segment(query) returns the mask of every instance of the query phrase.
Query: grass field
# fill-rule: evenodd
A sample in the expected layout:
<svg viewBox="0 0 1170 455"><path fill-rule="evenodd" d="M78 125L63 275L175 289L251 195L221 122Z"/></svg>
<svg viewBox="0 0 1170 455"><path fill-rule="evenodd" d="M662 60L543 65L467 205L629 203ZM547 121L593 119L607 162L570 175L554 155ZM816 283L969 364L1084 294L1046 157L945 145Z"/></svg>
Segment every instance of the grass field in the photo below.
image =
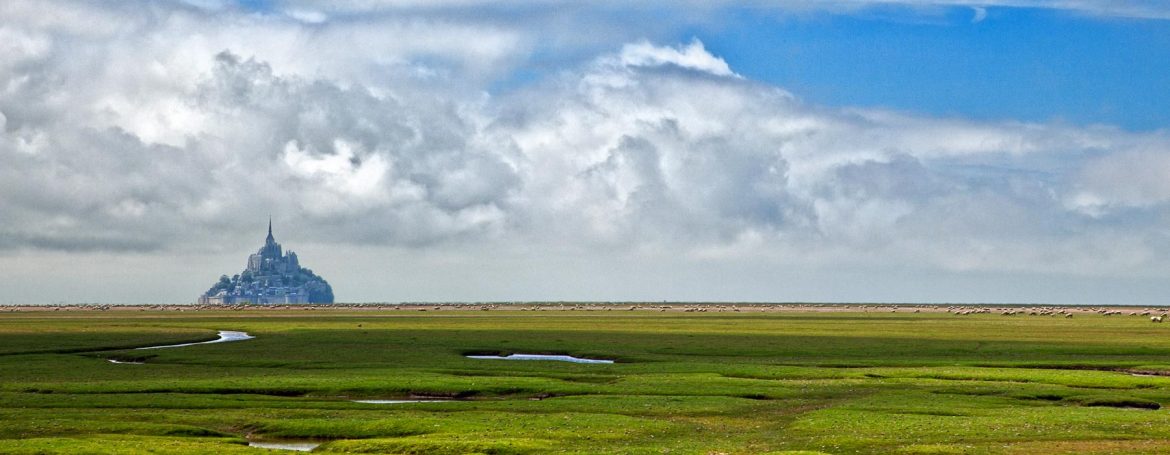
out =
<svg viewBox="0 0 1170 455"><path fill-rule="evenodd" d="M247 441L319 441L318 452L439 454L476 453L1170 453L1170 411L1159 409L1170 401L1170 362L1170 324L1153 324L1145 317L1079 314L1075 317L863 311L849 311L724 312L594 311L469 311L271 310L175 312L149 311L28 311L0 313L0 453L263 453ZM612 364L467 359L465 353L552 353L617 360ZM215 339L217 330L247 331L255 340L138 351L132 347ZM362 404L350 400L445 396L453 402ZM110 358L144 364L112 364Z"/></svg>

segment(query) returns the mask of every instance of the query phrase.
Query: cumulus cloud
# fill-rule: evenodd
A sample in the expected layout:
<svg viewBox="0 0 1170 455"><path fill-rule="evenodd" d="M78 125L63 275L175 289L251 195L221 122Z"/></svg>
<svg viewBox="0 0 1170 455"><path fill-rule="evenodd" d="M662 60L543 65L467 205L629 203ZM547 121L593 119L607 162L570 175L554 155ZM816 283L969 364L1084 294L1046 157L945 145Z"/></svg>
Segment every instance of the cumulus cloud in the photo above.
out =
<svg viewBox="0 0 1170 455"><path fill-rule="evenodd" d="M1162 133L1132 134L1110 128L926 118L873 110L831 110L804 104L786 91L745 80L717 65L680 65L676 58L643 58L646 54L678 56L690 53L698 61L722 62L695 44L672 48L638 44L601 58L582 74L567 77L556 87L516 100L500 100L521 113L504 114L494 127L515 142L525 159L523 177L529 219L544 219L542 232L624 247L655 248L706 255L716 252L791 255L794 262L925 262L956 270L1058 270L1085 273L1140 267L1150 256L1104 247L1118 241L1151 249L1160 246L1156 225L1132 225L1120 236L1113 223L1131 223L1142 215L1131 212L1089 213L1071 201L1093 188L1114 188L1114 192L1091 192L1096 205L1133 203L1135 196L1160 197L1153 178L1115 186L1125 173L1121 168L1101 177L1099 160L1112 160L1154 147L1142 157L1162 156L1170 140Z"/></svg>
<svg viewBox="0 0 1170 455"><path fill-rule="evenodd" d="M237 26L214 24L193 37L170 40L205 20L196 11L174 10L159 24L161 11L123 12L131 18L147 15L142 24L125 31L148 35L145 46L118 33L74 36L71 22L4 24L13 40L3 51L17 54L0 75L0 111L5 121L0 143L5 191L0 203L6 215L0 245L7 248L154 250L212 244L245 213L302 213L318 221L318 236L369 242L420 244L491 230L503 220L499 199L517 184L509 166L473 143L478 120L460 104L435 92L461 96L464 92L441 81L418 77L415 63L388 67L375 80L362 73L323 72L311 64L293 64L282 75L272 63L213 47L219 42L251 49L239 35L275 31L297 36L286 26L243 17ZM441 51L411 48L381 48L382 55L392 59ZM268 48L262 44L252 50L286 63L300 60L286 56L287 47ZM369 59L346 51L323 56L328 61ZM14 14L32 13L7 4ZM391 92L385 81L396 81Z"/></svg>
<svg viewBox="0 0 1170 455"><path fill-rule="evenodd" d="M1164 132L1132 133L1112 128L925 117L873 109L839 109L809 105L785 90L742 77L698 40L676 46L635 39L561 72L546 82L491 96L483 89L523 57L531 38L489 22L393 15L333 24L346 8L385 7L353 1L324 11L290 1L286 16L247 13L225 3L153 4L146 8L82 6L131 20L87 27L82 17L35 17L27 2L9 2L0 31L0 249L156 251L197 250L253 229L250 218L298 219L303 237L319 243L419 247L460 243L523 245L536 250L649 251L703 258L755 258L811 264L890 264L913 262L951 270L1056 270L1078 273L1130 270L1165 261L1170 253L1158 224L1167 214L1170 139Z"/></svg>
<svg viewBox="0 0 1170 455"><path fill-rule="evenodd" d="M708 53L700 41L694 40L689 45L680 48L660 47L644 41L639 43L626 45L618 55L611 63L612 65L636 68L643 67L659 67L669 65L684 69L706 72L718 76L739 76L732 72L728 65L724 60Z"/></svg>

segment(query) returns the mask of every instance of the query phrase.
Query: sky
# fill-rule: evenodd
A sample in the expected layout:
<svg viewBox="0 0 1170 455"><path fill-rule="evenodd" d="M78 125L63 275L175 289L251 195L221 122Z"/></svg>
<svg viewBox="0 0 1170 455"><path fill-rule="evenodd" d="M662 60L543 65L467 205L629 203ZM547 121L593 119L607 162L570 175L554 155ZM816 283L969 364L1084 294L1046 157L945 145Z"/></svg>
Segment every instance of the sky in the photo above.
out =
<svg viewBox="0 0 1170 455"><path fill-rule="evenodd" d="M190 303L224 274L238 273L263 241L270 216L276 239L332 284L338 301L700 301L1127 304L1170 303L1170 4L1159 0L915 0L563 2L559 1L379 0L169 0L108 2L13 0L0 3L0 303Z"/></svg>

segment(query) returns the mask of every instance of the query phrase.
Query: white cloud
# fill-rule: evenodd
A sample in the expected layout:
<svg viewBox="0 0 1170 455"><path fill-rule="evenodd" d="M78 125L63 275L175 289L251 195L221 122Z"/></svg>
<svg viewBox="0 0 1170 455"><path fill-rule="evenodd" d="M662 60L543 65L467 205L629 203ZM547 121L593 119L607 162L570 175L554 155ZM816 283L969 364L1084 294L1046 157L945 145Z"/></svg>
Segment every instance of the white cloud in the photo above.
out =
<svg viewBox="0 0 1170 455"><path fill-rule="evenodd" d="M910 263L938 271L1055 272L1084 276L1132 273L1170 267L1170 245L1161 226L1170 209L1170 139L1165 132L1133 133L1110 127L934 118L873 109L840 109L809 105L784 89L745 79L698 40L675 46L634 39L539 83L488 96L484 88L512 71L536 45L533 34L495 22L427 13L431 5L387 5L359 2L319 9L296 3L277 3L280 14L253 14L225 4L125 6L15 2L0 5L0 180L0 256L50 251L185 252L235 248L221 239L251 238L253 217L295 218L300 238L316 244L437 250L524 251L539 256L639 257L646 263L686 260L819 267L892 267ZM409 14L374 14L355 21L346 8L409 9ZM88 15L119 19L87 27ZM1005 3L957 3L983 9Z"/></svg>
<svg viewBox="0 0 1170 455"><path fill-rule="evenodd" d="M585 73L526 99L558 101L511 107L524 110L523 122L500 124L529 162L523 175L527 215L542 231L617 247L677 251L680 245L701 256L715 251L770 255L800 250L799 260L820 263L927 263L954 270L1052 270L1088 274L1135 270L1167 252L1157 240L1158 226L1140 223L1116 233L1113 226L1131 223L1134 213L1114 213L1101 225L1101 215L1067 203L1090 186L1114 188L1114 193L1094 199L1097 204L1127 203L1139 195L1162 200L1161 167L1150 169L1128 184L1112 185L1128 172L1116 169L1104 183L1094 184L1097 154L1115 160L1139 150L1170 145L1170 139L1161 133L1133 134L1111 128L927 118L874 110L831 110L805 105L786 92L741 79L727 72L715 77L707 65L677 65L665 58L677 71L662 71L648 59L626 58L628 46L614 56L604 56ZM636 55L680 55L680 49L641 44ZM1132 159L1134 163L1156 162L1165 152L1161 149ZM1136 249L1111 250L1094 246L1103 239ZM697 61L719 60L697 46L690 56ZM750 250L725 248L740 242L752 245Z"/></svg>
<svg viewBox="0 0 1170 455"><path fill-rule="evenodd" d="M977 23L981 22L987 18L987 9L984 7L974 6L972 7L973 15L970 23Z"/></svg>
<svg viewBox="0 0 1170 455"><path fill-rule="evenodd" d="M756 7L798 11L820 10L848 12L871 6L900 5L914 7L952 6L973 8L979 18L978 10L990 7L1032 8L1069 11L1093 15L1158 19L1170 19L1170 5L1160 0L821 0L811 2L807 0L770 0L751 3ZM327 9L348 14L405 11L431 11L473 7L487 10L499 3L485 0L349 0L328 2ZM701 0L663 2L659 1L640 2L640 7L650 9L666 4L702 10L739 5L743 2ZM525 6L531 8L563 8L573 3L555 0L533 0L518 2L509 2L507 7ZM309 7L321 8L320 2L300 0L281 0L274 2L277 8L297 10ZM628 2L603 1L595 3L610 6L618 5L629 7Z"/></svg>
<svg viewBox="0 0 1170 455"><path fill-rule="evenodd" d="M503 238L648 250L764 254L802 249L827 261L929 261L943 267L1051 267L1068 259L1062 255L1020 254L1020 245L1068 242L1097 235L1090 221L1125 215L1117 207L1155 210L1170 194L1155 165L1142 174L1128 171L1159 159L1170 140L1157 134L1138 135L1105 128L926 118L875 110L834 110L805 105L788 92L743 79L697 41L678 47L632 43L550 83L494 99L466 98L463 89L446 92L423 82L370 89L359 78L336 81L314 72L282 74L269 62L227 51L209 53L187 67L157 59L132 73L100 72L94 83L56 92L57 101L39 101L15 93L5 98L5 157L14 188L2 201L20 222L8 226L7 247L38 245L47 248L193 248L206 238L173 235L181 219L223 228L222 218L269 211L305 214L319 241L419 245L459 240ZM979 249L937 256L959 237L979 241ZM43 70L81 77L74 65L49 60ZM123 237L121 233L145 222L155 229ZM115 41L108 56L130 60ZM754 252L730 247L745 242L754 245ZM30 194L26 189L43 186L54 189ZM1040 217L1036 223L1020 223L1030 214ZM1130 240L1140 244L1141 226Z"/></svg>
<svg viewBox="0 0 1170 455"><path fill-rule="evenodd" d="M329 18L326 14L320 11L305 9L291 9L286 12L291 17L304 23L313 24L319 24L327 22Z"/></svg>
<svg viewBox="0 0 1170 455"><path fill-rule="evenodd" d="M389 165L383 155L373 154L364 162L354 150L357 146L339 138L333 142L333 153L321 154L299 149L294 141L287 142L284 151L284 162L295 176L306 179L318 180L325 190L335 193L332 199L337 202L358 199L382 200L389 195L384 190L383 181L389 170ZM404 192L410 200L421 200L425 195L421 188L414 186Z"/></svg>
<svg viewBox="0 0 1170 455"><path fill-rule="evenodd" d="M976 8L976 18L986 15L977 12L981 9L992 7L1029 8L1059 10L1102 16L1123 17L1165 20L1170 18L1170 5L1158 0L844 0L848 3L865 4L891 4L953 6L967 6Z"/></svg>
<svg viewBox="0 0 1170 455"><path fill-rule="evenodd" d="M1103 215L1110 210L1149 209L1170 203L1170 182L1166 178L1170 173L1170 138L1163 137L1161 141L1156 141L1088 160L1075 177L1076 187L1070 194L1069 205L1075 209L1097 216Z"/></svg>
<svg viewBox="0 0 1170 455"><path fill-rule="evenodd" d="M653 67L671 65L681 68L706 72L719 76L739 76L732 72L728 65L724 60L708 53L700 41L695 40L685 47L674 48L657 46L645 41L638 43L625 45L614 63L629 67Z"/></svg>

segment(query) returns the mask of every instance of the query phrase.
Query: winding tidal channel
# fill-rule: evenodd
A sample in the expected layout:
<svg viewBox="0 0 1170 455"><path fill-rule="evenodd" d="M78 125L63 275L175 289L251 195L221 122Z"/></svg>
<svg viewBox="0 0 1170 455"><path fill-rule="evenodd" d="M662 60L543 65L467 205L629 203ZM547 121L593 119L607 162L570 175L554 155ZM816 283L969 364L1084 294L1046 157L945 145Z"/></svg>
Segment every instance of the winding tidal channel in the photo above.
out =
<svg viewBox="0 0 1170 455"><path fill-rule="evenodd" d="M226 342L239 341L255 338L245 332L221 330L218 333L219 337L218 339L209 341L168 345L152 346L136 348L138 350L159 349L180 347L205 344L209 344Z"/></svg>

